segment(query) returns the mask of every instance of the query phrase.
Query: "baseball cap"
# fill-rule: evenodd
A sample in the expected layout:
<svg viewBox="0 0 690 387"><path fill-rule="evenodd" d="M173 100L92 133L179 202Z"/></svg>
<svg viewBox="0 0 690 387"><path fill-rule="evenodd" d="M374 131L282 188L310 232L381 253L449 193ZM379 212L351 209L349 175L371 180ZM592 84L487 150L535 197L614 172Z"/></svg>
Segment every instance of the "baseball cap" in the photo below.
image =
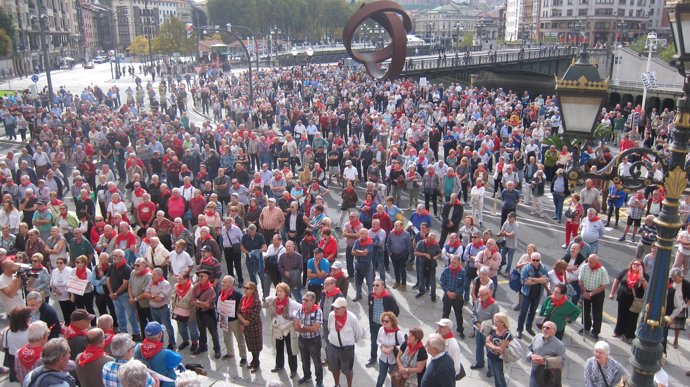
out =
<svg viewBox="0 0 690 387"><path fill-rule="evenodd" d="M347 302L345 298L343 297L339 297L332 303L333 308L340 308L345 307L347 306Z"/></svg>
<svg viewBox="0 0 690 387"><path fill-rule="evenodd" d="M83 321L85 320L89 321L93 320L96 316L92 314L90 314L84 309L78 309L73 312L72 313L70 317L71 321Z"/></svg>
<svg viewBox="0 0 690 387"><path fill-rule="evenodd" d="M332 267L334 269L343 269L343 263L338 261L334 263Z"/></svg>
<svg viewBox="0 0 690 387"><path fill-rule="evenodd" d="M314 254L318 253L322 253L324 252L322 248L318 247L316 248L315 248L313 252Z"/></svg>
<svg viewBox="0 0 690 387"><path fill-rule="evenodd" d="M447 327L451 329L452 329L453 325L452 321L449 319L446 318L442 319L435 323L437 324L435 325Z"/></svg>
<svg viewBox="0 0 690 387"><path fill-rule="evenodd" d="M196 270L196 273L199 274L203 273L210 276L211 272L210 270L201 268Z"/></svg>
<svg viewBox="0 0 690 387"><path fill-rule="evenodd" d="M145 335L148 336L154 336L159 334L163 332L163 328L161 324L157 321L153 321L148 323L145 329Z"/></svg>
<svg viewBox="0 0 690 387"><path fill-rule="evenodd" d="M212 248L210 246L206 245L204 245L201 249L202 252L212 252Z"/></svg>

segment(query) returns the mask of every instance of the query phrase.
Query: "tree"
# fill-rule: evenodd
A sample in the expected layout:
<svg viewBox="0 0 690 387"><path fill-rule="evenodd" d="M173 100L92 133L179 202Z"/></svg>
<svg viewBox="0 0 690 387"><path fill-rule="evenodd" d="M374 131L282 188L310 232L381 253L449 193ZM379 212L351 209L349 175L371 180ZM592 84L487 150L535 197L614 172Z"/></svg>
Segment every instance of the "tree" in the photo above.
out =
<svg viewBox="0 0 690 387"><path fill-rule="evenodd" d="M14 36L16 32L16 25L12 16L4 10L5 9L0 8L0 29L4 30L9 37Z"/></svg>
<svg viewBox="0 0 690 387"><path fill-rule="evenodd" d="M132 42L128 48L129 53L137 55L149 55L149 47L147 37L142 35L140 35L135 37L134 41Z"/></svg>
<svg viewBox="0 0 690 387"><path fill-rule="evenodd" d="M464 33L463 38L462 40L458 41L456 47L461 48L472 47L474 43L474 32L470 31Z"/></svg>
<svg viewBox="0 0 690 387"><path fill-rule="evenodd" d="M12 45L11 44L11 39L10 37L5 30L1 29L0 30L0 56L5 56L10 54Z"/></svg>
<svg viewBox="0 0 690 387"><path fill-rule="evenodd" d="M194 50L196 40L188 39L187 36L186 25L180 19L172 18L163 23L160 28L158 35L152 40L152 48L155 53L166 55L170 55L176 52L186 55L191 54Z"/></svg>

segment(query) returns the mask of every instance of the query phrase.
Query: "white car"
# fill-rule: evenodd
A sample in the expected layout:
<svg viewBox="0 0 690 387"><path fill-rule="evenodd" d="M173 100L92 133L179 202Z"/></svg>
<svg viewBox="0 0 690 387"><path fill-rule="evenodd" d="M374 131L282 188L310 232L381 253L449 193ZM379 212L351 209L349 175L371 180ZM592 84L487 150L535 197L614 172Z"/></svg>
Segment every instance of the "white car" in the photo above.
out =
<svg viewBox="0 0 690 387"><path fill-rule="evenodd" d="M94 62L92 61L90 61L83 65L84 70L85 69L94 69Z"/></svg>
<svg viewBox="0 0 690 387"><path fill-rule="evenodd" d="M103 56L98 56L93 59L94 64L95 63L97 63L99 64L107 62L108 58Z"/></svg>

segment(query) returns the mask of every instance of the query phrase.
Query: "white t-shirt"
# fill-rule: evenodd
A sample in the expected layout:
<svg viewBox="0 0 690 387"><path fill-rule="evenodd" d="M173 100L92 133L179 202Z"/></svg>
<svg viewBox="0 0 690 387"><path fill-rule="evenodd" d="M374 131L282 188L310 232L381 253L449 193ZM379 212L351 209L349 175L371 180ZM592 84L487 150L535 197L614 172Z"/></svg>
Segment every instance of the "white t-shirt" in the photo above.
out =
<svg viewBox="0 0 690 387"><path fill-rule="evenodd" d="M690 241L690 236L686 230L682 230L679 234L678 238L684 241ZM678 246L678 250L681 254L686 255L690 255L690 250L679 243Z"/></svg>
<svg viewBox="0 0 690 387"><path fill-rule="evenodd" d="M22 299L20 294L20 290L17 290L16 295L12 297L8 297L2 290L11 286L14 278L13 276L8 276L3 273L0 277L0 301L4 308L5 313L9 314L14 308L20 306L24 306L24 303Z"/></svg>
<svg viewBox="0 0 690 387"><path fill-rule="evenodd" d="M170 253L169 258L171 267L173 275L180 275L184 271L186 271L189 267L194 265L194 262L189 254L185 251L179 254L174 250Z"/></svg>
<svg viewBox="0 0 690 387"><path fill-rule="evenodd" d="M51 276L51 286L54 290L58 290L62 293L58 297L58 301L67 301L70 299L70 295L67 291L66 287L70 276L72 271L72 269L68 267L65 267L62 272L56 269L52 271Z"/></svg>
<svg viewBox="0 0 690 387"><path fill-rule="evenodd" d="M665 387L669 387L669 380L667 372L662 368L654 374L654 382L656 386L662 385Z"/></svg>

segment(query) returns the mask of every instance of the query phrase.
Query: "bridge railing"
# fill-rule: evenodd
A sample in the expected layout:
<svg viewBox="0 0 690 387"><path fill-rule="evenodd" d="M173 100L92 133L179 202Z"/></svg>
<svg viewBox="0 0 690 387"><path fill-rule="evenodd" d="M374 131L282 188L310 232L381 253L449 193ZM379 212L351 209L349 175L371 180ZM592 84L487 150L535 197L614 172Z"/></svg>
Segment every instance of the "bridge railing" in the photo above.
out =
<svg viewBox="0 0 690 387"><path fill-rule="evenodd" d="M634 88L643 90L644 86L643 82L639 81L620 80L618 81L611 82L611 86L624 87ZM655 89L682 89L684 83L680 82L678 83L657 83Z"/></svg>
<svg viewBox="0 0 690 387"><path fill-rule="evenodd" d="M522 52L519 51L470 53L470 55L462 54L446 56L446 58L411 58L406 61L403 71L409 71L455 67L468 66L472 66L480 64L487 64L509 62L545 58L569 56L576 53L577 48L564 48L537 49L526 50Z"/></svg>

